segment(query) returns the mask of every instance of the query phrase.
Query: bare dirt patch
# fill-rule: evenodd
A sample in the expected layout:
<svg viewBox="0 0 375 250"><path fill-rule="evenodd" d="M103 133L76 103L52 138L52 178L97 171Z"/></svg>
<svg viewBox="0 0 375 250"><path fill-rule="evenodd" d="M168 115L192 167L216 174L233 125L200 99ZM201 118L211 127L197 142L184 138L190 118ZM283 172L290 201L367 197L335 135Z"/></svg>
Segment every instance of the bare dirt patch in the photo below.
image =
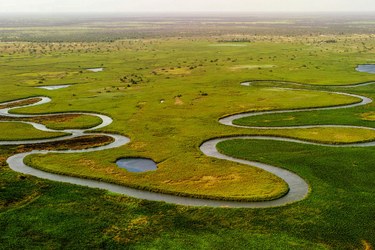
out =
<svg viewBox="0 0 375 250"><path fill-rule="evenodd" d="M180 97L175 97L175 103L173 104L178 105L183 105L184 103Z"/></svg>

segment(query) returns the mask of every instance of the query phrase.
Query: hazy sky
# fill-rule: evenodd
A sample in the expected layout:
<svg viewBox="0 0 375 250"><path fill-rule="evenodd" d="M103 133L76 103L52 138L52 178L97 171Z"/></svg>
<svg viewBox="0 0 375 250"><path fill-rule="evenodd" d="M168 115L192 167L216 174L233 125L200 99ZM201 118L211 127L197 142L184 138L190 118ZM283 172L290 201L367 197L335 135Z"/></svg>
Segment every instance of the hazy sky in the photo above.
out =
<svg viewBox="0 0 375 250"><path fill-rule="evenodd" d="M213 11L244 11L304 11L375 11L375 0L0 0L0 12L175 12L204 11L202 12Z"/></svg>

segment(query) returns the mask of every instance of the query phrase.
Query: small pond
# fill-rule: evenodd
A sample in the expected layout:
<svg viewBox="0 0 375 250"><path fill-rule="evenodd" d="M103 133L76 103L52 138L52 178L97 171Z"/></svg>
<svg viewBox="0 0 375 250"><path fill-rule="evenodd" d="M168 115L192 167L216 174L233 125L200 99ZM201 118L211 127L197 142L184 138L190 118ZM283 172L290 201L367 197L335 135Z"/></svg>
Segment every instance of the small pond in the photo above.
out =
<svg viewBox="0 0 375 250"><path fill-rule="evenodd" d="M250 86L251 84L251 82L243 82L242 81L241 86Z"/></svg>
<svg viewBox="0 0 375 250"><path fill-rule="evenodd" d="M89 68L85 70L87 70L93 72L100 72L104 70L104 68Z"/></svg>
<svg viewBox="0 0 375 250"><path fill-rule="evenodd" d="M50 90L55 90L69 87L70 86L72 85L53 85L49 86L39 86L35 88Z"/></svg>
<svg viewBox="0 0 375 250"><path fill-rule="evenodd" d="M362 65L358 65L356 69L356 70L360 72L364 72L368 73L375 74L375 64L364 64Z"/></svg>
<svg viewBox="0 0 375 250"><path fill-rule="evenodd" d="M157 166L155 162L150 159L140 158L123 158L118 160L117 159L116 163L118 167L125 169L130 172L134 172L136 173L143 172L152 171L157 169Z"/></svg>

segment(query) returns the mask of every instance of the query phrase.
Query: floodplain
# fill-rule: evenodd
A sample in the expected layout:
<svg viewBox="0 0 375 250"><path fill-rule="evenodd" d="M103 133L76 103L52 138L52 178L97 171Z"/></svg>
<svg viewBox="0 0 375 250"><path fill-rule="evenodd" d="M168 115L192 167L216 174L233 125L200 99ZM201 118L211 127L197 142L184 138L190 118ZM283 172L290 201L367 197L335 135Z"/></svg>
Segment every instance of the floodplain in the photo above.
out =
<svg viewBox="0 0 375 250"><path fill-rule="evenodd" d="M2 69L0 76L0 141L12 141L13 145L4 143L0 147L0 248L9 249L36 248L157 249L371 249L375 244L375 226L372 222L375 210L374 179L375 104L375 73L358 66L375 64L374 18L364 15L339 15L333 20L330 15L301 17L280 15L263 17L252 15L218 17L214 16L153 17L141 22L144 17L100 17L87 20L83 17L52 19L32 17L25 23L13 23L14 17L0 18L0 62ZM12 170L8 160L14 155L32 152L22 160L27 166L57 175L108 183L151 193L207 201L205 206L192 206L140 199L103 190L39 178ZM225 139L216 145L217 153L245 161L266 164L300 177L309 189L300 199L277 206L258 208L210 206L211 201L216 204L240 204L270 202L286 197L293 191L286 180L263 169L233 161L209 156L201 149L202 145L216 139ZM150 171L134 172L118 167L116 161L127 158L148 159L156 163L157 168ZM244 113L249 114L224 125L221 120ZM46 131L37 130L31 123L42 124ZM118 135L124 142L116 145L116 139L107 135ZM49 102L36 105L42 98L49 98ZM32 140L46 140L46 142L33 144ZM75 136L64 140L69 131Z"/></svg>

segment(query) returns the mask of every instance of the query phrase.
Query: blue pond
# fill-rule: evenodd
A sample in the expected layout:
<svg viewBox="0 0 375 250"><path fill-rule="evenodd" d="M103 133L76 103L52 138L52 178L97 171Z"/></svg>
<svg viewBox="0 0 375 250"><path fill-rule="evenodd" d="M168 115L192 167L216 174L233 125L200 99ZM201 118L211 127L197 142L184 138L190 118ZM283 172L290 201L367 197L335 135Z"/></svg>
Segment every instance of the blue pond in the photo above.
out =
<svg viewBox="0 0 375 250"><path fill-rule="evenodd" d="M116 163L118 166L119 167L127 170L130 172L137 172L135 173L143 172L152 171L157 169L157 166L155 162L149 159L139 158L124 158L117 160Z"/></svg>
<svg viewBox="0 0 375 250"><path fill-rule="evenodd" d="M360 72L364 72L368 73L375 74L375 64L364 64L362 65L358 65L356 69L356 70Z"/></svg>

